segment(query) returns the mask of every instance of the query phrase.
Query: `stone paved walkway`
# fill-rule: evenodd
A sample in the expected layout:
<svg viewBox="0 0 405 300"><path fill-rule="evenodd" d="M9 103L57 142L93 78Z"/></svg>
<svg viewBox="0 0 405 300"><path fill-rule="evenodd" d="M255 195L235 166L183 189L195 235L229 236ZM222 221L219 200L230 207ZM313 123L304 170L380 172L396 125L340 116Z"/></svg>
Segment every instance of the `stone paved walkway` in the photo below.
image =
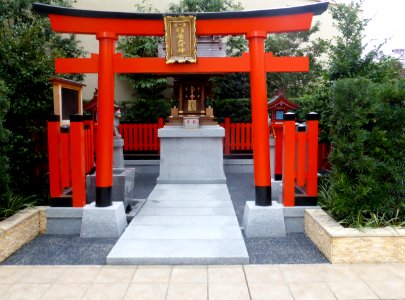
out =
<svg viewBox="0 0 405 300"><path fill-rule="evenodd" d="M228 189L226 184L157 184L144 205L125 230L107 257L107 263L117 265L136 264L244 264L249 262L249 256L239 226Z"/></svg>
<svg viewBox="0 0 405 300"><path fill-rule="evenodd" d="M405 299L405 264L355 265L338 265L323 264L319 265L252 265L220 266L130 266L126 267L104 266L0 266L0 300L27 299L59 300L66 299L97 300L101 299L112 300L129 299L144 300L148 299L159 300L192 300L196 299L223 300L263 300L267 299L278 300L288 299L293 300L330 300L401 299Z"/></svg>

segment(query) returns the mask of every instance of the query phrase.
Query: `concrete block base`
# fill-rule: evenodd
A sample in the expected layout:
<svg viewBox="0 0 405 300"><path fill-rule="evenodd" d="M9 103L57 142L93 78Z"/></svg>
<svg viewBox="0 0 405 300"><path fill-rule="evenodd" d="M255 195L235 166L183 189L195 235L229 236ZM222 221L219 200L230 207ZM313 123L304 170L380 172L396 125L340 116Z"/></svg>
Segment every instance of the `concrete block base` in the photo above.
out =
<svg viewBox="0 0 405 300"><path fill-rule="evenodd" d="M61 207L49 207L46 209L47 223L46 234L76 235L80 233L82 221L83 212L83 208Z"/></svg>
<svg viewBox="0 0 405 300"><path fill-rule="evenodd" d="M94 203L89 204L84 207L83 212L83 216L80 234L80 238L117 238L121 236L127 226L127 221L124 206L122 202L113 202L113 205L108 207L96 207Z"/></svg>
<svg viewBox="0 0 405 300"><path fill-rule="evenodd" d="M297 206L295 207L283 207L283 211L286 230L287 233L303 233L304 231L304 220L305 210L308 209L320 208L317 206Z"/></svg>
<svg viewBox="0 0 405 300"><path fill-rule="evenodd" d="M282 205L275 201L272 201L272 206L256 206L254 201L247 201L245 207L243 219L243 225L246 237L281 237L286 236L286 232L283 213L283 209Z"/></svg>

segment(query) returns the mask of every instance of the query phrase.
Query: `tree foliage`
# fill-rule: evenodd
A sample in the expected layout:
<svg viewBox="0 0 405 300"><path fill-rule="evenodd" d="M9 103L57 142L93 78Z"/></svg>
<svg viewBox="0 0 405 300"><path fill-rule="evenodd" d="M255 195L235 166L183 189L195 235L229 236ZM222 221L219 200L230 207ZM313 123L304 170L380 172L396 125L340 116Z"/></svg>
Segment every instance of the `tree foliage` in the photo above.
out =
<svg viewBox="0 0 405 300"><path fill-rule="evenodd" d="M82 54L74 36L61 36L52 32L48 19L39 16L30 9L34 0L16 0L14 1L0 1L0 76L7 88L5 95L10 101L10 106L5 118L4 126L11 131L7 154L10 166L9 170L11 175L10 186L16 192L27 195L36 194L41 197L47 197L45 169L47 162L47 154L45 130L46 119L52 112L52 89L48 80L54 73L54 57L74 57ZM41 2L52 4L68 5L70 1L57 1L50 0ZM70 76L71 79L81 79L83 76Z"/></svg>
<svg viewBox="0 0 405 300"><path fill-rule="evenodd" d="M313 88L321 81L324 70L324 66L320 58L327 50L327 42L321 38L311 39L312 36L319 31L319 23L316 23L309 31L275 34L271 34L266 41L265 46L266 52L271 52L276 56L283 56L292 57L307 56L310 60L309 72L285 73L287 72L277 73L267 73L267 83L268 93L270 96L276 91L282 89L288 97L299 97L307 93L312 92Z"/></svg>
<svg viewBox="0 0 405 300"><path fill-rule="evenodd" d="M6 97L7 91L4 82L0 79L0 204L3 200L3 199L8 192L9 183L10 179L8 172L8 159L6 155L6 151L9 134L9 131L5 128L3 124L8 110L10 105L9 99Z"/></svg>
<svg viewBox="0 0 405 300"><path fill-rule="evenodd" d="M233 0L182 0L178 3L170 3L169 10L170 12L175 13L198 12L213 12L234 11L238 11L243 9L242 5L238 2L234 2Z"/></svg>
<svg viewBox="0 0 405 300"><path fill-rule="evenodd" d="M329 50L330 62L328 74L330 80L345 78L363 77L372 79L375 82L383 82L386 80L398 75L399 67L398 61L381 53L380 48L382 45L376 47L367 53L364 53L366 45L363 41L364 32L369 20L363 20L359 18L360 13L361 3L353 2L349 4L339 4L329 7L334 21L334 26L337 28L340 35L334 37L334 41L330 43Z"/></svg>

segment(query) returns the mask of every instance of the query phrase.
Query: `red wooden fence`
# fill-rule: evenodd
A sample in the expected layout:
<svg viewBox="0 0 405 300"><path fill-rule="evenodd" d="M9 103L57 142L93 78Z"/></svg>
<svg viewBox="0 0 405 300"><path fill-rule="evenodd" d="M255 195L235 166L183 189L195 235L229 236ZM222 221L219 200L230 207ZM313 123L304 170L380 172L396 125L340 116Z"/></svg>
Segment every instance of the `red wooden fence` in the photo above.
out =
<svg viewBox="0 0 405 300"><path fill-rule="evenodd" d="M124 151L154 151L159 152L160 148L159 141L156 131L164 126L164 120L159 118L158 123L144 124L120 124L119 131L124 140ZM225 129L224 148L224 155L230 155L232 151L252 151L252 127L251 123L231 123L230 118L225 118L224 123L218 124ZM321 168L327 168L331 166L328 163L329 146L323 143L319 145L319 161L318 166ZM279 127L275 128L279 137L282 138L282 124ZM276 174L281 174L281 168L279 172L276 168Z"/></svg>
<svg viewBox="0 0 405 300"><path fill-rule="evenodd" d="M158 129L164 127L164 121L162 118L158 118L158 123L150 124L120 124L119 129L120 134L124 140L124 151L159 151L160 147L159 141L157 133Z"/></svg>
<svg viewBox="0 0 405 300"><path fill-rule="evenodd" d="M222 126L225 130L224 149L224 155L229 155L233 151L241 150L252 151L252 127L251 123L231 123L229 118L225 118L225 122L218 125Z"/></svg>

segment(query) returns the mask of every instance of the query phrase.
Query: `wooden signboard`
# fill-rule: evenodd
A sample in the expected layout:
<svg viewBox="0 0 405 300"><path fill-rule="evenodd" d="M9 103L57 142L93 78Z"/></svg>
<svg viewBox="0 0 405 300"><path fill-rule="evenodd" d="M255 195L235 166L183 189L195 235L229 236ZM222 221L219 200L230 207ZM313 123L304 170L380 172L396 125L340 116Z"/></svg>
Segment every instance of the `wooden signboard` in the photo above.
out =
<svg viewBox="0 0 405 300"><path fill-rule="evenodd" d="M196 63L197 59L196 54L196 16L164 16L165 31L166 51L166 64L175 63Z"/></svg>

